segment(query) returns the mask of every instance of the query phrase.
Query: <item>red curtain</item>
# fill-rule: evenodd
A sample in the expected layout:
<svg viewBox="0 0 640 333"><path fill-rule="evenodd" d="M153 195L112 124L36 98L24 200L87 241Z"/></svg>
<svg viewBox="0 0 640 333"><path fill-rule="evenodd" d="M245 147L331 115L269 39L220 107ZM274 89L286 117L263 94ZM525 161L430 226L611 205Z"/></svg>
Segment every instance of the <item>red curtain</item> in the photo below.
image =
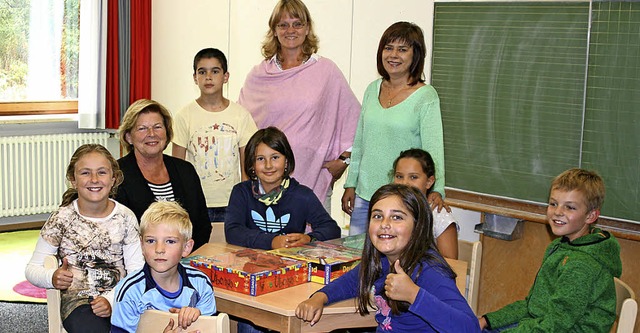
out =
<svg viewBox="0 0 640 333"><path fill-rule="evenodd" d="M129 4L130 8L130 20L129 25L130 45L131 52L129 56L130 61L129 88L129 104L140 98L151 98L151 0L131 0ZM105 122L106 128L117 129L120 124L121 116L126 111L121 108L120 83L120 75L126 75L121 73L121 68L119 62L119 55L121 51L118 35L119 31L118 20L120 10L117 0L109 0L108 4L107 27L107 73Z"/></svg>
<svg viewBox="0 0 640 333"><path fill-rule="evenodd" d="M120 116L119 69L119 54L118 31L118 1L108 1L107 26L107 58L106 79L105 124L106 128L115 129L119 128Z"/></svg>
<svg viewBox="0 0 640 333"><path fill-rule="evenodd" d="M151 0L130 0L131 12L131 60L130 93L129 104L141 98L151 98L151 4Z"/></svg>

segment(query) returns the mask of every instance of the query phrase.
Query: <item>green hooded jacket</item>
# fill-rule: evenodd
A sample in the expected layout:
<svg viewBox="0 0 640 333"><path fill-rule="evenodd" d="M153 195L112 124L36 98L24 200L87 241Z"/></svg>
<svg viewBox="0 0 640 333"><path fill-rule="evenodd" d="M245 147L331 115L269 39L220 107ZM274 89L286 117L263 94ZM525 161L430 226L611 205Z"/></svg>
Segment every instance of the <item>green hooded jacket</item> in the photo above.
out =
<svg viewBox="0 0 640 333"><path fill-rule="evenodd" d="M619 244L613 235L594 227L589 234L578 238L571 242L565 237L556 239L547 247L543 261L533 285L526 298L508 305L497 311L485 315L490 329L494 329L517 323L517 327L502 331L506 333L525 332L529 333L540 332L609 332L616 317L616 295L613 277L620 277L622 269Z"/></svg>

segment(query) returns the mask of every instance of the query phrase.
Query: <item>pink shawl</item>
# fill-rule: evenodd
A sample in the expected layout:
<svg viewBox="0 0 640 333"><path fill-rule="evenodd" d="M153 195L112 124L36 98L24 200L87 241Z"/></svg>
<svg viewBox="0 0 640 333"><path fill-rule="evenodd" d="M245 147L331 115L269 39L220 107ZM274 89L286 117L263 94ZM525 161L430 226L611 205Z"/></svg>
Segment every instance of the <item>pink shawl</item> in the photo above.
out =
<svg viewBox="0 0 640 333"><path fill-rule="evenodd" d="M301 183L311 188L322 203L325 201L327 192L332 180L331 174L321 166L326 162L337 159L339 155L351 146L354 138L361 107L339 68L329 59L320 57L317 61L313 59L300 66L282 71L278 69L273 61L267 60L255 66L248 75L239 96L238 103L249 110L259 128L276 126L286 134L295 155L295 170L292 175Z"/></svg>

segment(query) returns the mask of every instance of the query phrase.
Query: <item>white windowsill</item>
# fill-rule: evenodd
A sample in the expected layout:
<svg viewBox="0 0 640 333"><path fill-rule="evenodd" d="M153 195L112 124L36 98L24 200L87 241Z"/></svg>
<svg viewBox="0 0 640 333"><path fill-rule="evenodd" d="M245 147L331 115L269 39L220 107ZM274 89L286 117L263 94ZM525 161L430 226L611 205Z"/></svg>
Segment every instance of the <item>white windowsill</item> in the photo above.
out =
<svg viewBox="0 0 640 333"><path fill-rule="evenodd" d="M0 116L0 124L29 124L38 123L61 122L78 122L78 114L63 114L55 115L51 115L41 115L19 116Z"/></svg>

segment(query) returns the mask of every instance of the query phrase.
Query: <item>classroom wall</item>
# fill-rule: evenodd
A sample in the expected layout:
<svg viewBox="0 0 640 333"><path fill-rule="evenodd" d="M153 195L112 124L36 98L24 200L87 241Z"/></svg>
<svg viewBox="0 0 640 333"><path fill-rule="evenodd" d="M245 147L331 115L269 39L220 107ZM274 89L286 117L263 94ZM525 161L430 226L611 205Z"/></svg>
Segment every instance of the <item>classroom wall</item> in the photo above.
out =
<svg viewBox="0 0 640 333"><path fill-rule="evenodd" d="M198 95L198 90L192 79L192 60L197 51L206 47L218 47L228 56L230 79L227 88L227 97L236 101L245 78L250 69L262 60L260 48L267 29L268 19L277 0L231 0L227 1L193 0L188 2L189 6L170 0L154 0L152 10L152 97L165 105L174 113ZM320 39L319 54L333 60L343 72L356 95L360 100L367 85L378 77L376 69L376 52L379 39L384 30L393 23L400 20L415 22L423 28L429 46L431 42L431 18L433 14L433 0L408 0L392 3L382 0L357 1L353 0L306 0L307 5L315 22L315 30Z"/></svg>

